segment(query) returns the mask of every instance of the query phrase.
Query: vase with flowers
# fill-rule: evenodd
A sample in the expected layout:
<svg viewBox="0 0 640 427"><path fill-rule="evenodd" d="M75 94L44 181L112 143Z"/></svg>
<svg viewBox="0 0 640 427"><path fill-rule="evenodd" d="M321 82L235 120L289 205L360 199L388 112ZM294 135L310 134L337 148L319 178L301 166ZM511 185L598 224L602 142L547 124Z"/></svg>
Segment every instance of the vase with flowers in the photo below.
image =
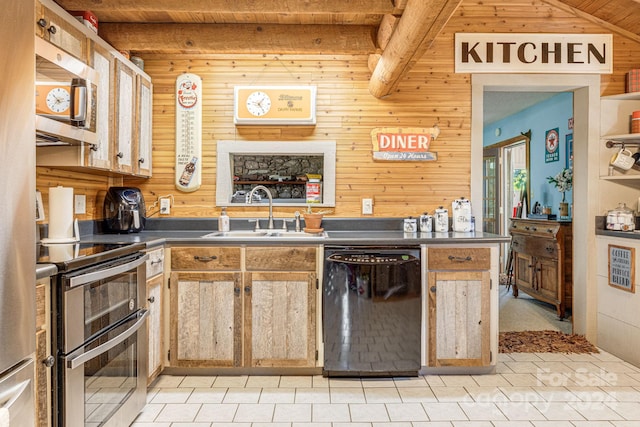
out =
<svg viewBox="0 0 640 427"><path fill-rule="evenodd" d="M562 193L562 201L560 204L560 217L569 217L568 208L568 204L565 200L566 195L566 191L570 191L572 188L573 174L571 168L565 168L554 176L548 176L547 179L549 183L554 184L557 190Z"/></svg>

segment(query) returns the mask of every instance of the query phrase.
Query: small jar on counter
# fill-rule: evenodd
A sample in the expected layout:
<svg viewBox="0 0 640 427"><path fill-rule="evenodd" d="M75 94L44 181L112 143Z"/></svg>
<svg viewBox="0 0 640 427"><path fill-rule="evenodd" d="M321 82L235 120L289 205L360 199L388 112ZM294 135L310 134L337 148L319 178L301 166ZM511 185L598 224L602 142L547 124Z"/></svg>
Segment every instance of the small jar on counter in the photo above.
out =
<svg viewBox="0 0 640 427"><path fill-rule="evenodd" d="M627 207L625 203L619 203L618 207L607 212L606 223L606 230L623 231L635 231L635 218L633 210Z"/></svg>

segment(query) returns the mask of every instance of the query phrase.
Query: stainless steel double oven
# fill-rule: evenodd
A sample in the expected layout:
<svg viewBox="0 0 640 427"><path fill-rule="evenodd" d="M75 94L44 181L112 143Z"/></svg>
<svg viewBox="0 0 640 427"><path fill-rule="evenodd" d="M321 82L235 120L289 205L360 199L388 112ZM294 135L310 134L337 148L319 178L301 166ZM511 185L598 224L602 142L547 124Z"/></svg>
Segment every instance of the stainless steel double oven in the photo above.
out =
<svg viewBox="0 0 640 427"><path fill-rule="evenodd" d="M55 327L54 346L57 350L57 361L54 371L54 407L59 410L55 422L58 427L93 426L125 426L131 424L146 402L147 354L147 329L145 324L148 313L145 307L145 263L147 256L143 251L144 245L94 245L86 250L94 253L88 256L78 256L77 251L70 260L57 264L60 270L54 287L53 310Z"/></svg>

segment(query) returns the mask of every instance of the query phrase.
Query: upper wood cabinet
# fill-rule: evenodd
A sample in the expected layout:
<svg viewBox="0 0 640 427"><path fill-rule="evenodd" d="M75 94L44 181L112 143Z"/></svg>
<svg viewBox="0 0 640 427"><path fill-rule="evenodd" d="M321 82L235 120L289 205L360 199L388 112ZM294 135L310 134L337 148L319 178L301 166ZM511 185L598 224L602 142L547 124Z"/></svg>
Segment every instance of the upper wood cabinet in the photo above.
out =
<svg viewBox="0 0 640 427"><path fill-rule="evenodd" d="M35 28L36 36L56 45L95 70L98 77L89 79L91 84L96 89L94 110L96 119L95 134L96 141L79 137L68 138L71 145L44 144L37 149L37 165L112 175L131 175L150 177L152 173L152 127L153 87L150 77L61 8L49 0L39 0L36 4L36 19Z"/></svg>
<svg viewBox="0 0 640 427"><path fill-rule="evenodd" d="M88 41L86 35L76 27L69 19L64 17L38 2L36 2L36 13L35 34L55 45L84 62L87 63L88 59Z"/></svg>
<svg viewBox="0 0 640 427"><path fill-rule="evenodd" d="M139 73L136 78L136 107L135 111L136 123L136 147L135 151L136 155L136 174L141 176L150 177L152 173L152 112L153 108L152 101L152 93L153 87L151 81Z"/></svg>
<svg viewBox="0 0 640 427"><path fill-rule="evenodd" d="M114 167L116 171L133 174L135 170L135 155L134 151L135 145L135 126L134 115L135 111L136 79L134 70L116 58L115 75L114 130Z"/></svg>

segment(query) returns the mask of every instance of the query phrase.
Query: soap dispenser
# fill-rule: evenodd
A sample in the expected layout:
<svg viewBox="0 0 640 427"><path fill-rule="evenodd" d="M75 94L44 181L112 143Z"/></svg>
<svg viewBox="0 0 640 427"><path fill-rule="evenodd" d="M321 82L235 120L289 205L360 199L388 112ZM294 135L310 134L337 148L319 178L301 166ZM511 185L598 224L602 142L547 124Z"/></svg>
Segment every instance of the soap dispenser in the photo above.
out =
<svg viewBox="0 0 640 427"><path fill-rule="evenodd" d="M218 231L224 232L228 232L230 229L230 219L226 211L226 207L222 207L221 213L218 220Z"/></svg>

